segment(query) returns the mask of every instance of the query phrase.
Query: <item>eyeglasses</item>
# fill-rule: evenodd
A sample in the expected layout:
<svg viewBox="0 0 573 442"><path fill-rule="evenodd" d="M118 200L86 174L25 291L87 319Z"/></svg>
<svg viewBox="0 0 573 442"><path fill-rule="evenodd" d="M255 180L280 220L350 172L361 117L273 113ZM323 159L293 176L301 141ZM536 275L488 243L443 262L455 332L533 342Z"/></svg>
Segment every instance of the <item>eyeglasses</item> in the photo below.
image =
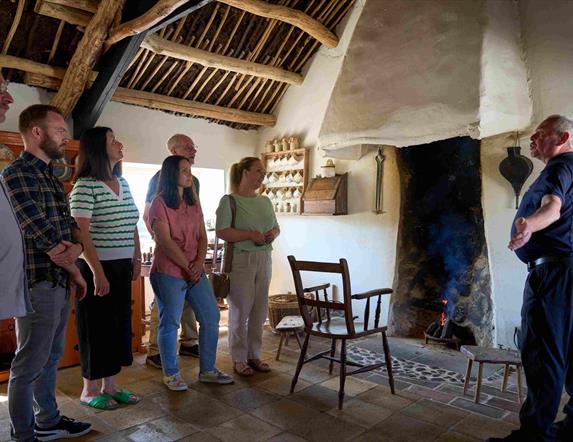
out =
<svg viewBox="0 0 573 442"><path fill-rule="evenodd" d="M0 81L0 93L2 93L3 94L8 92L9 81L7 80L3 80L5 81Z"/></svg>

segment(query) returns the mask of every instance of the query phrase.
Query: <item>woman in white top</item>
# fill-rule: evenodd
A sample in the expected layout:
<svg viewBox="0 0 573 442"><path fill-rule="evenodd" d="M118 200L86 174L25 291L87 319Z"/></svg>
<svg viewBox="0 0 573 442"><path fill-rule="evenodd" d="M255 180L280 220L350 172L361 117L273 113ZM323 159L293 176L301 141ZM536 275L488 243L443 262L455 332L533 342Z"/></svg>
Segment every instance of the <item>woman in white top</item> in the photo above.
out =
<svg viewBox="0 0 573 442"><path fill-rule="evenodd" d="M118 403L135 404L140 400L135 394L117 387L114 379L123 366L130 366L133 360L131 348L131 281L136 279L140 273L141 257L137 226L139 214L125 179L121 177L121 165L123 145L115 139L112 129L101 127L86 130L80 140L76 181L70 197L71 212L81 231L84 250L78 265L88 286L87 295L81 303L76 302L76 317L82 373L84 385L80 400L80 404L106 410L118 408Z"/></svg>

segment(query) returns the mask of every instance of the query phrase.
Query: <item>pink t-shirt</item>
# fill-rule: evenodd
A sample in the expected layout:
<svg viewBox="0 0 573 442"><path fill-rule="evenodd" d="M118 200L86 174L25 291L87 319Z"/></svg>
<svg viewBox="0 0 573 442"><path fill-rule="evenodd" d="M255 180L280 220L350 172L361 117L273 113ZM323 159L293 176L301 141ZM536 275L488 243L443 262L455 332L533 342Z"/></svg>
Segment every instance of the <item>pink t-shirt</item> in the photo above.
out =
<svg viewBox="0 0 573 442"><path fill-rule="evenodd" d="M158 195L151 204L149 212L149 221L151 226L157 221L163 222L169 225L171 238L183 252L189 261L194 261L197 256L199 238L204 221L200 203L198 202L191 206L184 202L180 204L179 208L173 209L167 207L162 197ZM156 245L152 264L151 273L159 272L183 279L188 279L188 274L183 269L168 257L159 245Z"/></svg>

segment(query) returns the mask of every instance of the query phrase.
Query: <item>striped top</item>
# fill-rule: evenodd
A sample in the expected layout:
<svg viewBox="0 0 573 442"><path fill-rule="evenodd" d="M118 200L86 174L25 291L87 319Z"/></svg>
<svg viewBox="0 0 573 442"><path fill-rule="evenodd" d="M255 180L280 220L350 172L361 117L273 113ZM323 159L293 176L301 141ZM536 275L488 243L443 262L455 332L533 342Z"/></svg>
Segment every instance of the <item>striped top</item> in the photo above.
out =
<svg viewBox="0 0 573 442"><path fill-rule="evenodd" d="M91 219L89 229L90 235L100 260L111 260L132 258L134 251L134 233L139 217L139 213L131 194L127 181L122 177L118 177L119 184L119 196L103 182L90 178L81 178L77 180L70 195L71 213L73 217Z"/></svg>

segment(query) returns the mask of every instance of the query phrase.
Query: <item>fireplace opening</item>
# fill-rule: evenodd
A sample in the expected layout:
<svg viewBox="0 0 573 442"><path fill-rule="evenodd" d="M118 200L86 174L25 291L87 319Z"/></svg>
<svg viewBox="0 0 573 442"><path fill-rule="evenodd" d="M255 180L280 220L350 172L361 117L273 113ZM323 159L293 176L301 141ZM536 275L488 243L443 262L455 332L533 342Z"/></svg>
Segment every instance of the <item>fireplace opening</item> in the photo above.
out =
<svg viewBox="0 0 573 442"><path fill-rule="evenodd" d="M397 249L397 261L393 294L390 307L389 330L394 336L425 337L430 342L444 342L448 344L474 344L487 346L493 344L493 312L491 296L491 282L481 200L480 142L467 137L459 137L423 145L399 149L397 154L401 191L401 205Z"/></svg>

